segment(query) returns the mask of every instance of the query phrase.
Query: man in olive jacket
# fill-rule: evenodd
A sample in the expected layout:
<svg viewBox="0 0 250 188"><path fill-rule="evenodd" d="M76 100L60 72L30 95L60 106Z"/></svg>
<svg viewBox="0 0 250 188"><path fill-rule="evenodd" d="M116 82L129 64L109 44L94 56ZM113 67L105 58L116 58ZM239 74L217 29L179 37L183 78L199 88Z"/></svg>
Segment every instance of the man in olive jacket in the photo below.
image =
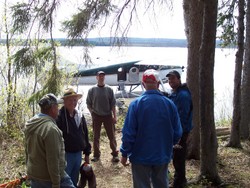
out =
<svg viewBox="0 0 250 188"><path fill-rule="evenodd" d="M66 165L65 159L64 142L62 135L62 133L56 124L55 119L58 113L58 101L56 97L52 94L47 94L39 101L39 105L41 109L41 113L37 114L26 123L25 134L25 147L26 157L27 173L28 177L31 181L31 187L34 188L42 187L45 188L74 188L73 184L70 178L64 170Z"/></svg>

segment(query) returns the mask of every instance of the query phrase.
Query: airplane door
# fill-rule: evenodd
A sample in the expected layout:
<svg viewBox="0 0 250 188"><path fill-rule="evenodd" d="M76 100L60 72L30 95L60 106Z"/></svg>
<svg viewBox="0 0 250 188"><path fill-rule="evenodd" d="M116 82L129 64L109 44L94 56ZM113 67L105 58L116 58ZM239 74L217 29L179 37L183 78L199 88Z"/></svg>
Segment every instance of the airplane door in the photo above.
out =
<svg viewBox="0 0 250 188"><path fill-rule="evenodd" d="M128 78L129 82L134 83L140 82L139 81L139 69L136 67L132 67L131 69L130 67L129 74L129 80Z"/></svg>
<svg viewBox="0 0 250 188"><path fill-rule="evenodd" d="M118 70L117 75L117 81L126 81L127 79L126 70L122 67L121 66Z"/></svg>

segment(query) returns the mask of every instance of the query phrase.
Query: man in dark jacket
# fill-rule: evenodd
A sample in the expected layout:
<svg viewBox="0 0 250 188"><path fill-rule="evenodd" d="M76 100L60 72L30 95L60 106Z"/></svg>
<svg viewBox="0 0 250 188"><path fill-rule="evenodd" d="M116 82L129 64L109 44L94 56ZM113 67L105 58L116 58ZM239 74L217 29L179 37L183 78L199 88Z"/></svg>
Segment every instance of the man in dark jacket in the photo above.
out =
<svg viewBox="0 0 250 188"><path fill-rule="evenodd" d="M174 180L173 184L169 187L180 188L185 187L185 186L187 182L185 175L185 163L187 148L187 139L189 134L192 129L192 108L193 110L191 94L186 84L182 84L181 82L181 78L179 72L175 71L171 71L165 76L168 77L170 87L172 88L172 92L169 96L170 99L174 102L177 107L179 114L183 131L182 137L181 138L178 144L174 146L173 157L173 165L175 169Z"/></svg>
<svg viewBox="0 0 250 188"><path fill-rule="evenodd" d="M78 94L71 88L66 89L62 98L64 101L64 105L59 111L58 117L56 121L58 126L62 131L65 144L66 159L67 161L66 171L71 178L76 187L78 182L79 176L79 170L81 165L82 159L82 153L85 154L85 162L89 163L89 155L91 152L91 146L89 142L87 125L86 124L85 118L82 113L79 112L75 109L78 101L82 96L81 94Z"/></svg>

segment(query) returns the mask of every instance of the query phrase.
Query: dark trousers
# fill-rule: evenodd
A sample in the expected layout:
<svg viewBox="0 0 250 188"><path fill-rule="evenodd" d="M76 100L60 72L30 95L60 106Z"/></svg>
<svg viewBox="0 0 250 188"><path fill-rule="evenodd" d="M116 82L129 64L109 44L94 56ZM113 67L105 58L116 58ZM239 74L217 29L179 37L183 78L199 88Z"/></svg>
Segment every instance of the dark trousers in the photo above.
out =
<svg viewBox="0 0 250 188"><path fill-rule="evenodd" d="M100 116L98 115L93 113L92 115L93 125L94 140L93 145L94 153L94 157L98 157L99 158L101 153L100 150L100 137L101 127L103 123L105 129L110 143L110 147L112 151L111 155L116 156L118 155L116 138L115 135L115 126L113 123L112 115L104 116Z"/></svg>
<svg viewBox="0 0 250 188"><path fill-rule="evenodd" d="M175 170L174 177L174 187L176 188L180 188L185 187L182 185L186 184L187 180L186 179L186 173L185 164L187 149L187 145L186 140L187 142L188 133L183 133L183 134L179 143L179 144L181 147L174 148L173 153L173 165Z"/></svg>
<svg viewBox="0 0 250 188"><path fill-rule="evenodd" d="M132 163L131 167L132 171L133 184L133 188L152 188L150 187L157 188L167 188L168 186L168 178L167 174L168 170L168 164L156 165L152 165L134 164Z"/></svg>

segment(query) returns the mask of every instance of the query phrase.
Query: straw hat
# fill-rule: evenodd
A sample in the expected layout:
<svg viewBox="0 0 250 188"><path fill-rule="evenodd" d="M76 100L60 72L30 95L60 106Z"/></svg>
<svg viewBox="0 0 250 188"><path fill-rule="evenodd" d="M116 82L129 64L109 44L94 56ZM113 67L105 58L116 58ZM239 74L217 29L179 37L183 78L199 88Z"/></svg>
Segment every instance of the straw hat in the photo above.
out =
<svg viewBox="0 0 250 188"><path fill-rule="evenodd" d="M82 94L77 94L73 88L67 88L64 92L62 99L64 99L68 97L77 96L79 100L82 96Z"/></svg>

